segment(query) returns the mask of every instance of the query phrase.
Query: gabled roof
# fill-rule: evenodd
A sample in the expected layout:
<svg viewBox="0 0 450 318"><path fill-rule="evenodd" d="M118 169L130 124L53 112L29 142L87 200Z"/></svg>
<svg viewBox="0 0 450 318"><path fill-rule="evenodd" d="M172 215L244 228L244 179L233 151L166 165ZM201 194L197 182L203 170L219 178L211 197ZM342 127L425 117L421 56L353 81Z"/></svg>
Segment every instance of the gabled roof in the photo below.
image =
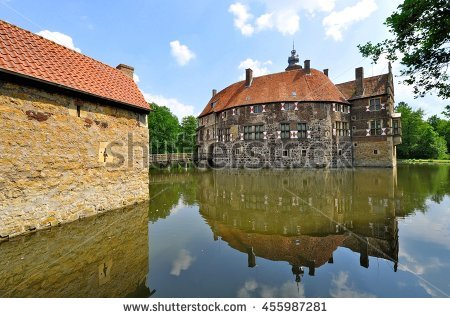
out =
<svg viewBox="0 0 450 318"><path fill-rule="evenodd" d="M119 70L37 35L0 20L0 71L61 87L125 105L131 107L146 110L151 109L142 94L132 79Z"/></svg>
<svg viewBox="0 0 450 318"><path fill-rule="evenodd" d="M389 79L389 74L384 74L380 75L366 78L363 79L364 87L364 96L356 96L356 84L355 80L335 85L340 90L347 100L358 98L366 98L368 97L382 95L387 93L387 87Z"/></svg>
<svg viewBox="0 0 450 318"><path fill-rule="evenodd" d="M211 98L199 117L201 117L214 112L218 112L238 106L268 103L279 102L331 102L348 103L344 96L336 87L325 74L312 68L309 75L304 69L297 69L279 73L271 74L258 77L254 77L250 87L245 87L245 81L241 81L233 84L224 89ZM213 108L211 103L215 103ZM295 97L292 93L295 92Z"/></svg>

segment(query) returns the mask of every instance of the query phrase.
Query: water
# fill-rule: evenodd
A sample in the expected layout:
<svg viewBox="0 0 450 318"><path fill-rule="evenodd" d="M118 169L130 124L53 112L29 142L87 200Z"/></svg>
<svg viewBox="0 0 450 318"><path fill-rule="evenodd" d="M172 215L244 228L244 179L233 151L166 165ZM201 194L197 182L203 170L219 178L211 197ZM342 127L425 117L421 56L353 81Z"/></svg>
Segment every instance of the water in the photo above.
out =
<svg viewBox="0 0 450 318"><path fill-rule="evenodd" d="M0 245L0 297L291 297L449 297L450 287L450 165L404 165L394 169L316 170L267 170L255 171L233 170L172 173L151 173L150 201L31 235L13 239Z"/></svg>

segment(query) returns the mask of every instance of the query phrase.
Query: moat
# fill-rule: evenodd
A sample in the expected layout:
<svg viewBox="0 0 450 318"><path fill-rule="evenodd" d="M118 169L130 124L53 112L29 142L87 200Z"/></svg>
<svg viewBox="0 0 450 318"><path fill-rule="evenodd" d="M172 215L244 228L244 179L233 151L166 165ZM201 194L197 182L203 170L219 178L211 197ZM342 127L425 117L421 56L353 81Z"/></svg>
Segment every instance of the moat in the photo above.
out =
<svg viewBox="0 0 450 318"><path fill-rule="evenodd" d="M234 170L171 172L152 172L150 179L150 200L146 202L10 240L0 244L0 297L449 297L450 286L450 165L401 165L394 169L293 170Z"/></svg>

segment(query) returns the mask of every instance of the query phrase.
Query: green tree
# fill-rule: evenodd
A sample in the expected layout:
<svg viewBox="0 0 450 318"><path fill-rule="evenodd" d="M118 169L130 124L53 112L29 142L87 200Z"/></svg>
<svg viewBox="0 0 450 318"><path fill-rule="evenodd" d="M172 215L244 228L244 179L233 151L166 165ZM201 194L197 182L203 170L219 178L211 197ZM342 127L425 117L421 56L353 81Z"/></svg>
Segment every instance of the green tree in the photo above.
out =
<svg viewBox="0 0 450 318"><path fill-rule="evenodd" d="M151 150L153 154L171 153L176 152L177 146L178 136L180 132L180 126L177 117L173 114L171 112L169 108L165 106L160 106L153 103L151 105L152 111L149 117L149 122Z"/></svg>
<svg viewBox="0 0 450 318"><path fill-rule="evenodd" d="M195 145L195 140L197 124L197 119L193 116L187 116L183 118L181 124L181 132L179 136L179 140L178 144L180 152L189 153L193 153Z"/></svg>
<svg viewBox="0 0 450 318"><path fill-rule="evenodd" d="M436 132L433 125L439 121L435 118L431 118L431 122L428 122L423 119L424 113L422 109L414 110L407 104L401 101L396 108L396 111L402 113L402 144L399 145L397 149L398 157L406 159L412 158L423 159L438 159L446 157L447 147L445 139Z"/></svg>
<svg viewBox="0 0 450 318"><path fill-rule="evenodd" d="M438 96L445 98L450 98L450 83L447 71L450 61L450 6L448 0L404 0L403 4L399 5L396 11L386 19L385 23L393 37L376 44L369 43L357 46L364 57L371 57L375 63L385 53L389 61L397 61L401 55L401 64L405 67L399 74L406 77L403 83L413 86L416 96L423 96L433 90L437 91Z"/></svg>
<svg viewBox="0 0 450 318"><path fill-rule="evenodd" d="M445 139L447 147L447 149L450 149L450 120L448 120L442 119L435 115L432 115L428 120L428 122L439 135Z"/></svg>

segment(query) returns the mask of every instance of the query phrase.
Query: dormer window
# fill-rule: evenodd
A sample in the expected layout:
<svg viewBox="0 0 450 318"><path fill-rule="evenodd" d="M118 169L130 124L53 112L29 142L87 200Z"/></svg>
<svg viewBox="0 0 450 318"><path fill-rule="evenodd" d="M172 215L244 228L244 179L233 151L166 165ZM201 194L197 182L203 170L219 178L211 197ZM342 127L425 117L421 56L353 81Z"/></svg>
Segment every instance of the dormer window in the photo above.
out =
<svg viewBox="0 0 450 318"><path fill-rule="evenodd" d="M214 108L217 103L217 101L215 101L211 103L211 108Z"/></svg>

